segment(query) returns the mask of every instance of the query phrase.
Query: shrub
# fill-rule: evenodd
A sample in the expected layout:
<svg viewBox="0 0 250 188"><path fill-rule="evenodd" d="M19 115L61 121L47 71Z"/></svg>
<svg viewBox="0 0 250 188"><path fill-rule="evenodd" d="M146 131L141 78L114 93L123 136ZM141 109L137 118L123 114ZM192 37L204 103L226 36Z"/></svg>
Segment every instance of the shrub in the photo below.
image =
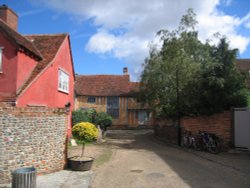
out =
<svg viewBox="0 0 250 188"><path fill-rule="evenodd" d="M72 121L73 125L74 125L81 122L89 122L94 123L93 120L94 122L94 118L96 114L96 111L94 109L84 110L80 109L76 111L73 111L72 116Z"/></svg>
<svg viewBox="0 0 250 188"><path fill-rule="evenodd" d="M81 122L88 122L92 123L96 125L100 125L100 128L105 131L107 127L111 126L112 124L112 117L106 113L105 112L101 112L97 113L94 109L85 110L79 109L81 110L73 111L72 117L72 121L73 125L74 125Z"/></svg>
<svg viewBox="0 0 250 188"><path fill-rule="evenodd" d="M100 125L100 128L105 131L107 127L111 126L112 124L112 117L106 113L104 112L99 112L101 113L97 113L95 117L95 123L98 125Z"/></svg>

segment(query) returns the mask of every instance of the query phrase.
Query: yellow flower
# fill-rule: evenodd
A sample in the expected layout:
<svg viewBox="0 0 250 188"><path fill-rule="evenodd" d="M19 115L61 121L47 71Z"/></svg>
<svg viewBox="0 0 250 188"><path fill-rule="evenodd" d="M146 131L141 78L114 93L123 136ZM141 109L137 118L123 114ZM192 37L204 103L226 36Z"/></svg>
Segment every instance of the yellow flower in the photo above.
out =
<svg viewBox="0 0 250 188"><path fill-rule="evenodd" d="M86 143L87 142L91 142L96 140L98 136L98 130L94 124L87 122L82 122L73 126L72 133L75 139L82 141Z"/></svg>

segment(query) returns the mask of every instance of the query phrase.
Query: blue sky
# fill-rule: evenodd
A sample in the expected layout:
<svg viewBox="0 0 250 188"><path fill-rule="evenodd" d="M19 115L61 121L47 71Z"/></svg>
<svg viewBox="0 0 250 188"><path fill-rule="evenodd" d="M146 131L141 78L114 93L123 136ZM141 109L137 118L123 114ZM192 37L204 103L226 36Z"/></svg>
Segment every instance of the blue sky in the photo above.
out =
<svg viewBox="0 0 250 188"><path fill-rule="evenodd" d="M197 19L199 23L198 28L201 41L211 37L214 33L219 32L223 35L226 35L230 41L232 48L239 48L239 58L250 58L250 4L249 0L177 0L142 0L138 1L130 0L77 0L79 1L68 0L0 0L1 4L6 4L19 15L19 20L18 31L23 34L40 34L69 33L71 37L71 43L75 69L75 72L79 74L122 74L122 67L128 67L133 80L138 80L142 67L141 65L148 54L149 49L148 46L154 39L156 32L161 29L173 29L177 27L181 17L188 8L193 8L197 15Z"/></svg>

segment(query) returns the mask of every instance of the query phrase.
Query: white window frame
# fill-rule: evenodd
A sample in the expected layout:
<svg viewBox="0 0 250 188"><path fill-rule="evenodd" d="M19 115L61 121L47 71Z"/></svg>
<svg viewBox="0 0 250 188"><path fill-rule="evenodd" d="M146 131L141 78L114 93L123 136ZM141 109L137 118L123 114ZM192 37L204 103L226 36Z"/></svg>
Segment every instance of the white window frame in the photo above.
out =
<svg viewBox="0 0 250 188"><path fill-rule="evenodd" d="M0 73L3 73L3 51L4 47L0 47Z"/></svg>
<svg viewBox="0 0 250 188"><path fill-rule="evenodd" d="M69 74L65 72L65 71L60 68L58 70L58 90L66 93L69 93Z"/></svg>

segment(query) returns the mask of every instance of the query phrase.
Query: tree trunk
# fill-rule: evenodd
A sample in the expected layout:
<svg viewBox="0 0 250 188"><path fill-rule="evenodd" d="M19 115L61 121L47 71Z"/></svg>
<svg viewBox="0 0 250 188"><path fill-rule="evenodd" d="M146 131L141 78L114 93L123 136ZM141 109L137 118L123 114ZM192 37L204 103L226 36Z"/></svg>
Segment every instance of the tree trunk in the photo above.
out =
<svg viewBox="0 0 250 188"><path fill-rule="evenodd" d="M81 156L82 158L84 154L85 144L84 142L82 145L82 152Z"/></svg>
<svg viewBox="0 0 250 188"><path fill-rule="evenodd" d="M178 138L177 142L178 140L178 145L181 146L181 127L180 123L181 125L180 109L180 100L179 85L179 71L177 67L176 72L176 98L177 102L176 100L177 104L177 138L178 136L177 140Z"/></svg>

